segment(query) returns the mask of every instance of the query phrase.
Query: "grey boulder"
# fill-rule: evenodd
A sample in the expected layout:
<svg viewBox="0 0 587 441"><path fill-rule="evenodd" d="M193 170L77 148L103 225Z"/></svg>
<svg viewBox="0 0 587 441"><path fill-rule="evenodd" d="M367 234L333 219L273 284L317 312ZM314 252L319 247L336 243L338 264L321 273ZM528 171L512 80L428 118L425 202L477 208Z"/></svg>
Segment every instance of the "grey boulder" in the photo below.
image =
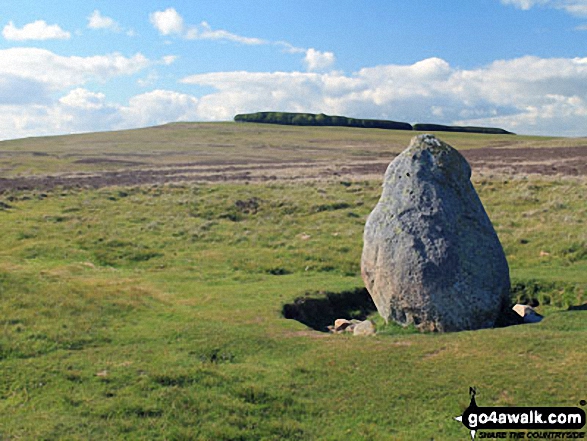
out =
<svg viewBox="0 0 587 441"><path fill-rule="evenodd" d="M385 174L381 199L366 221L361 266L363 280L380 314L386 321L393 320L403 325L413 324L421 330L432 331L459 331L492 327L502 312L510 308L510 291L509 268L501 245L490 220L470 180L471 167L458 151L431 135L421 135L413 138L408 148L391 162Z"/></svg>

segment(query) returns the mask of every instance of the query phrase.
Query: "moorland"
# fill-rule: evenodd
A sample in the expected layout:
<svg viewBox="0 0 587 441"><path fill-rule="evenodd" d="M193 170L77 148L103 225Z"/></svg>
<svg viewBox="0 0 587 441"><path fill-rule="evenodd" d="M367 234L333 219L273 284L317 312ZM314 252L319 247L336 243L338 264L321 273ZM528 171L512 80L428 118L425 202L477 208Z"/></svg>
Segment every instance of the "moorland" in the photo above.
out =
<svg viewBox="0 0 587 441"><path fill-rule="evenodd" d="M350 317L367 316L377 323L379 335L369 338L330 334L284 317L284 307L293 303L323 304L361 294L360 260L364 221L379 198L384 167L406 146L415 132L335 127L304 127L227 123L179 123L138 130L0 141L0 439L318 440L443 440L470 439L467 430L453 419L469 405L469 387L475 386L480 406L579 406L587 397L587 224L587 139L438 132L436 136L460 150L473 166L473 182L506 251L512 280L512 302L539 302L538 311L546 317L541 323L460 333L422 334L380 321L375 312L342 305L340 312Z"/></svg>

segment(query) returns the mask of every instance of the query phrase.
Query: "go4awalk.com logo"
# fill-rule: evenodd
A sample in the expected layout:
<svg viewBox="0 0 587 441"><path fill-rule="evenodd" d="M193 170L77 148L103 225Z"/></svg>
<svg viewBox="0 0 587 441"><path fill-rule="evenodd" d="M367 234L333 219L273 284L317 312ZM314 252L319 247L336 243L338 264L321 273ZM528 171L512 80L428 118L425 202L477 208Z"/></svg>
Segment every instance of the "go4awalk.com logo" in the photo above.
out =
<svg viewBox="0 0 587 441"><path fill-rule="evenodd" d="M585 411L578 407L477 407L475 396L476 392L475 388L470 388L471 403L462 415L454 418L470 430L472 441L478 434L480 438L491 439L585 439L585 432L581 430L585 425L586 419ZM586 405L586 401L580 401L582 406Z"/></svg>

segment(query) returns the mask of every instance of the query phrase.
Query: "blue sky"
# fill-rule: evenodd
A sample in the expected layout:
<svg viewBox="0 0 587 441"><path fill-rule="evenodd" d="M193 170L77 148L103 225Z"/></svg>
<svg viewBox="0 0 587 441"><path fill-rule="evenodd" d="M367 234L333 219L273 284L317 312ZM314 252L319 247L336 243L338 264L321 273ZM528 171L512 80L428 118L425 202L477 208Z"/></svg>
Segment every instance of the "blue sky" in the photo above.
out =
<svg viewBox="0 0 587 441"><path fill-rule="evenodd" d="M416 0L406 1L306 0L286 1L251 0L135 1L72 1L47 2L3 0L0 4L0 139L141 127L175 121L229 121L236 113L270 110L318 112L368 118L385 118L399 121L498 126L523 134L587 136L587 0Z"/></svg>

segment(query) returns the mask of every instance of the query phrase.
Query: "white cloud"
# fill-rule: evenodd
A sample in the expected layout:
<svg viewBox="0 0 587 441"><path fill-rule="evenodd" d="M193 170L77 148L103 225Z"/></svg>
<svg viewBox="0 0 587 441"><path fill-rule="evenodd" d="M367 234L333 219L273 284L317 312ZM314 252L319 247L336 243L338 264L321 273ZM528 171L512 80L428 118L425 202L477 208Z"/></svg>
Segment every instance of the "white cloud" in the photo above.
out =
<svg viewBox="0 0 587 441"><path fill-rule="evenodd" d="M99 10L94 10L92 14L88 18L88 28L93 29L102 29L109 30L115 32L121 32L121 28L119 24L111 18L102 15Z"/></svg>
<svg viewBox="0 0 587 441"><path fill-rule="evenodd" d="M501 0L501 3L507 5L512 5L523 10L528 10L535 6L543 6L556 9L564 10L569 13L576 16L587 17L587 0Z"/></svg>
<svg viewBox="0 0 587 441"><path fill-rule="evenodd" d="M577 1L573 2L569 2L565 5L563 5L563 9L564 9L568 12L574 15L582 17L587 17L587 2L585 1Z"/></svg>
<svg viewBox="0 0 587 441"><path fill-rule="evenodd" d="M0 51L0 57L3 61L0 65L0 139L95 130L108 130L120 124L121 116L117 106L109 103L103 93L89 91L80 87L89 82L103 83L115 77L132 75L153 64L140 53L128 58L116 53L107 55L87 57L64 57L44 49L30 48L13 48ZM55 95L64 92L68 93L56 100Z"/></svg>
<svg viewBox="0 0 587 441"><path fill-rule="evenodd" d="M89 131L111 130L117 128L135 127L148 123L171 119L185 115L193 116L185 108L186 97L169 92L167 101L161 98L161 93L155 95L159 100L153 99L153 95L140 96L130 101L127 107L109 101L107 96L101 91L90 91L82 86L90 82L96 86L121 76L131 76L151 66L174 63L176 56L165 56L160 61L152 62L141 54L127 57L117 53L87 57L61 56L45 49L31 48L12 48L0 51L0 111L0 139Z"/></svg>
<svg viewBox="0 0 587 441"><path fill-rule="evenodd" d="M64 90L93 80L103 82L117 76L133 75L152 64L146 57L139 53L129 58L117 53L86 57L71 56L65 57L44 49L32 48L11 48L0 51L0 57L3 61L0 65L0 78L10 76L28 80L42 85L49 90Z"/></svg>
<svg viewBox="0 0 587 441"><path fill-rule="evenodd" d="M392 119L397 121L496 126L524 134L587 136L587 58L550 58L527 57L496 61L486 66L467 70L456 68L439 58L429 58L410 65L388 65L365 68L351 74L333 71L325 72L217 72L190 76L183 79L182 84L210 87L216 90L199 97L171 90L155 90L132 97L126 104L113 104L103 92L84 88L83 84L91 80L103 80L131 73L162 62L151 63L143 57L126 58L116 54L99 57L63 57L38 49L0 50L0 58L9 62L0 66L0 138L48 134L130 128L184 120L231 120L236 113L272 110L337 114L359 117ZM151 86L157 77L155 72L141 80L144 86ZM63 95L58 99L53 98L56 93Z"/></svg>
<svg viewBox="0 0 587 441"><path fill-rule="evenodd" d="M157 71L153 69L144 77L137 79L137 85L143 88L151 87L157 84L160 79L160 77ZM158 65L169 66L175 62L179 57L175 55L168 55L162 57L156 64Z"/></svg>
<svg viewBox="0 0 587 441"><path fill-rule="evenodd" d="M153 25L159 32L163 36L177 35L187 40L205 40L228 41L245 45L270 45L281 47L285 53L298 54L303 53L305 56L303 61L308 71L317 71L324 70L331 67L335 61L335 55L331 52L324 52L311 48L308 49L297 47L285 41L271 41L254 37L246 37L221 29L213 29L208 22L203 21L198 25L194 25L186 26L183 18L174 8L169 8L164 11L158 11L150 14L150 20Z"/></svg>
<svg viewBox="0 0 587 441"><path fill-rule="evenodd" d="M31 78L25 78L21 76L9 73L0 74L0 105L19 105L35 103L44 103L49 101L49 90L45 85Z"/></svg>
<svg viewBox="0 0 587 441"><path fill-rule="evenodd" d="M0 139L7 139L31 136L38 136L69 133L75 133L111 129L121 122L118 106L107 103L104 94L91 92L81 88L76 88L55 102L43 105L35 104L23 106L16 106L12 105L0 106Z"/></svg>
<svg viewBox="0 0 587 441"><path fill-rule="evenodd" d="M173 8L169 8L164 11L157 11L149 15L151 22L161 35L165 36L174 34L179 35L188 40L223 40L235 42L247 45L258 45L267 44L270 42L257 38L240 36L225 30L214 30L205 20L196 26L185 26L183 17Z"/></svg>
<svg viewBox="0 0 587 441"><path fill-rule="evenodd" d="M334 53L330 52L322 52L311 48L306 51L306 55L304 61L309 71L315 71L327 69L333 65L335 61Z"/></svg>
<svg viewBox="0 0 587 441"><path fill-rule="evenodd" d="M100 109L104 107L105 103L105 95L102 93L94 93L82 88L76 88L67 95L59 99L59 103L72 108L89 109Z"/></svg>
<svg viewBox="0 0 587 441"><path fill-rule="evenodd" d="M507 5L513 5L518 8L524 10L528 10L537 4L543 4L548 3L549 0L501 0L501 3Z"/></svg>
<svg viewBox="0 0 587 441"><path fill-rule="evenodd" d="M180 14L173 8L169 8L164 11L157 11L151 14L150 15L150 20L154 27L158 30L160 34L165 36L175 34L182 34L184 30L184 21Z"/></svg>
<svg viewBox="0 0 587 441"><path fill-rule="evenodd" d="M178 58L178 56L173 55L170 55L162 57L161 62L162 64L166 65L170 65L174 63Z"/></svg>
<svg viewBox="0 0 587 441"><path fill-rule="evenodd" d="M282 48L284 52L293 54L302 53L306 53L307 49L297 47L285 41L278 41L273 43L274 45Z"/></svg>
<svg viewBox="0 0 587 441"><path fill-rule="evenodd" d="M507 129L532 134L587 135L585 120L587 113L587 58L563 59L543 59L535 57L524 57L511 60L497 61L480 69L464 70L453 68L444 60L431 58L409 65L388 65L363 69L351 75L334 72L325 73L279 72L274 73L222 72L190 76L183 79L182 83L214 87L217 91L199 99L199 113L202 118L214 120L230 119L237 113L270 110L320 112L370 118L383 118L411 122L427 122L490 125L497 124Z"/></svg>
<svg viewBox="0 0 587 441"><path fill-rule="evenodd" d="M225 30L213 30L207 22L203 21L199 26L190 28L184 38L193 40L197 39L202 40L225 40L247 45L262 45L270 43L265 40L257 38L240 36Z"/></svg>
<svg viewBox="0 0 587 441"><path fill-rule="evenodd" d="M0 51L0 59L4 60L0 65L0 138L4 139L17 137L63 133L76 131L106 130L111 128L119 116L116 106L106 105L106 97L102 94L85 91L79 87L91 81L102 83L119 76L133 75L152 63L140 54L127 58L119 54L88 57L63 57L46 50L31 48L13 48ZM55 95L70 90L62 99L55 100Z"/></svg>
<svg viewBox="0 0 587 441"><path fill-rule="evenodd" d="M75 88L59 99L49 105L4 106L0 102L0 139L6 139L59 134L124 129L157 125L175 121L184 121L201 119L198 110L198 99L193 96L166 90L156 90L135 96L129 100L128 106L109 102L103 93L90 91L83 88Z"/></svg>
<svg viewBox="0 0 587 441"><path fill-rule="evenodd" d="M155 71L151 71L146 77L138 79L137 83L141 88L151 87L157 83L157 82L160 78L157 72Z"/></svg>
<svg viewBox="0 0 587 441"><path fill-rule="evenodd" d="M219 92L210 94L201 98L199 107L201 115L206 119L215 120L224 120L231 119L237 113L276 109L294 111L318 111L324 102L325 85L321 76L315 73L287 72L265 73L233 72L215 73L193 76L182 80L187 84L194 84L216 88Z"/></svg>
<svg viewBox="0 0 587 441"><path fill-rule="evenodd" d="M161 124L178 121L191 121L201 119L201 115L198 112L198 100L196 97L189 95L167 90L155 90L130 98L128 106L120 107L121 122L120 127L141 127Z"/></svg>
<svg viewBox="0 0 587 441"><path fill-rule="evenodd" d="M11 20L3 29L2 34L5 39L15 41L38 40L63 39L67 39L71 38L71 33L64 31L59 25L48 25L44 20L37 20L37 21L27 24L21 29L17 28Z"/></svg>

